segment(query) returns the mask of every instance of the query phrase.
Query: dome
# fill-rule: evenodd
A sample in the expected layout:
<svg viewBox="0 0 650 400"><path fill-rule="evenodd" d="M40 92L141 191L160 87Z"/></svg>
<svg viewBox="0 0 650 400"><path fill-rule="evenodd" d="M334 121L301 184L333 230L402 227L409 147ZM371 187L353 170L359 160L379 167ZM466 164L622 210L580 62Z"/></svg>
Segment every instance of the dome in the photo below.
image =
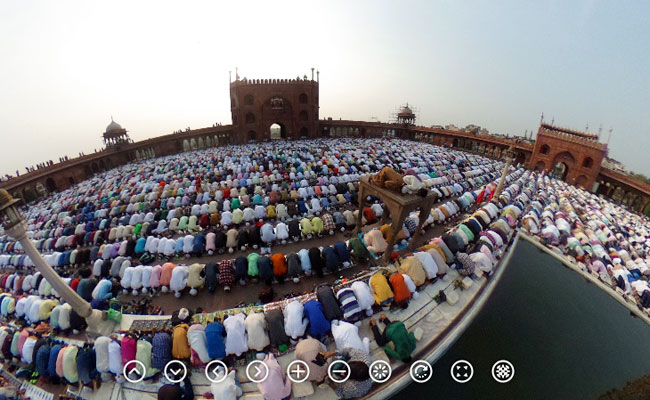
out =
<svg viewBox="0 0 650 400"><path fill-rule="evenodd" d="M398 115L403 116L408 116L413 115L413 113L409 106L407 105L403 107L402 108Z"/></svg>
<svg viewBox="0 0 650 400"><path fill-rule="evenodd" d="M107 126L106 131L106 132L119 131L123 129L122 127L111 118L111 123Z"/></svg>

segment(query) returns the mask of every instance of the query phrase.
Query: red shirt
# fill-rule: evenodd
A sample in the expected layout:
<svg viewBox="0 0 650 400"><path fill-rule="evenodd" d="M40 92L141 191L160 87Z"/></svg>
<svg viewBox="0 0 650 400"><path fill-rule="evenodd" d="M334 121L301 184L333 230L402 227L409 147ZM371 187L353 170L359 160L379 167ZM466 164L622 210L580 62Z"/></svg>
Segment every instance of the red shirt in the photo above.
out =
<svg viewBox="0 0 650 400"><path fill-rule="evenodd" d="M394 297L394 301L397 303L401 303L407 301L411 298L411 293L406 284L403 276L399 273L394 273L390 278L390 283L393 289Z"/></svg>
<svg viewBox="0 0 650 400"><path fill-rule="evenodd" d="M363 210L364 216L367 221L371 224L377 221L377 217L374 212L370 207L365 207Z"/></svg>
<svg viewBox="0 0 650 400"><path fill-rule="evenodd" d="M271 259L273 266L273 271L275 276L281 276L286 274L287 272L287 263L286 259L284 255L280 253L277 253L272 255Z"/></svg>
<svg viewBox="0 0 650 400"><path fill-rule="evenodd" d="M233 266L231 260L223 260L219 265L218 270L219 268L219 277L218 275L219 284L224 285L231 285L234 281L234 271Z"/></svg>

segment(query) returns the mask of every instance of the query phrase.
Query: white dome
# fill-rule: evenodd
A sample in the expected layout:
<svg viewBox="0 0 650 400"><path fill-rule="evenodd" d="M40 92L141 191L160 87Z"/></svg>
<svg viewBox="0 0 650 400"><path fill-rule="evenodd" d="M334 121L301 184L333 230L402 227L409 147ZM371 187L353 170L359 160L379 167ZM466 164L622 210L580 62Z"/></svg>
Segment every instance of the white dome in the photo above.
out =
<svg viewBox="0 0 650 400"><path fill-rule="evenodd" d="M107 126L106 131L107 132L122 130L123 128L117 123L111 119L111 123Z"/></svg>

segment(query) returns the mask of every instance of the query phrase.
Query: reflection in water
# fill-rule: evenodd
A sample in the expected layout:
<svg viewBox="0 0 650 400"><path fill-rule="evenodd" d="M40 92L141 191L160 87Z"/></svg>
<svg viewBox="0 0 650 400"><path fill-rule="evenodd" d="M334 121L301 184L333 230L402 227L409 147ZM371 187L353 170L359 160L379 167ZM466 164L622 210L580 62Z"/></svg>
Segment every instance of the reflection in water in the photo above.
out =
<svg viewBox="0 0 650 400"><path fill-rule="evenodd" d="M521 240L504 275L484 307L470 326L452 347L434 366L434 377L425 384L412 384L395 398L433 398L474 399L595 399L612 389L624 387L627 382L650 373L650 326L637 318L608 294L524 240ZM495 382L490 373L493 363L504 358L513 363L516 373L514 379L505 385ZM470 382L463 384L454 382L450 375L451 365L462 358L473 364L474 375Z"/></svg>

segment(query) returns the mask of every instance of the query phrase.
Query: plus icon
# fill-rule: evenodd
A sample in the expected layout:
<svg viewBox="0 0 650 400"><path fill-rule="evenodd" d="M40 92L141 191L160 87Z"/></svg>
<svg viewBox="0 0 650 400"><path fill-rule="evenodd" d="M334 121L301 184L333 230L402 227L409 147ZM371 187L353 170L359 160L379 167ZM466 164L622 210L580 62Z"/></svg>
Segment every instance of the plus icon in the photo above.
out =
<svg viewBox="0 0 650 400"><path fill-rule="evenodd" d="M303 372L307 372L302 369L300 364L296 364L293 370L291 371L295 374L296 378L300 379Z"/></svg>
<svg viewBox="0 0 650 400"><path fill-rule="evenodd" d="M303 382L307 380L309 376L309 367L304 361L300 360L296 360L291 362L287 368L287 374L290 380L295 383L299 383Z"/></svg>

